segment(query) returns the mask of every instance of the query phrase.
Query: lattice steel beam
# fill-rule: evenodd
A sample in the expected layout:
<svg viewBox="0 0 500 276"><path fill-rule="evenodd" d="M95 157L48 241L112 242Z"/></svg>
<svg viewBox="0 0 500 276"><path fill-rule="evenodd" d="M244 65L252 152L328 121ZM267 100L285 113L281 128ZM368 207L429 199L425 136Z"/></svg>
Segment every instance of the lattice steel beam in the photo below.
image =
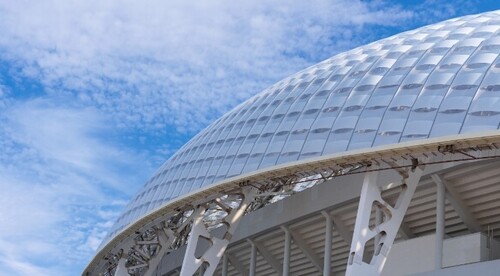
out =
<svg viewBox="0 0 500 276"><path fill-rule="evenodd" d="M227 204L223 203L221 199L216 199L215 204L228 214L220 222L226 229L224 234L220 237L215 237L203 220L205 212L211 207L207 204L198 207L199 213L195 216L183 262L181 272L181 276L192 276L203 264L207 264L203 275L213 275L221 258L239 223L249 205L254 201L258 194L258 190L252 187L244 187L239 194L242 198L237 206L233 207ZM210 244L208 249L199 258L195 255L198 244L203 239L208 240Z"/></svg>
<svg viewBox="0 0 500 276"><path fill-rule="evenodd" d="M445 137L374 148L361 151L355 151L345 154L320 157L287 165L274 167L264 170L225 180L192 194L186 195L172 200L167 204L140 218L123 229L100 249L94 258L85 269L84 275L114 275L120 260L119 252L124 251L124 257L134 244L135 237L139 235L155 224L163 220L169 229L179 229L179 223L172 223L171 217L188 212L194 202L202 204L211 200L216 197L246 186L253 186L265 191L272 191L268 188L276 186L276 179L300 179L295 184L299 183L301 178L310 178L302 181L312 182L316 176L317 180L323 180L344 175L382 170L398 170L402 172L414 166L411 161L415 159L423 160L430 157L434 160L426 164L434 164L496 158L500 157L500 135L496 132L466 135L460 135L455 138ZM185 229L174 233L178 234L172 244L173 249L185 244L189 233L190 221ZM142 275L144 267L129 271L129 275ZM284 197L270 196L274 201ZM134 264L126 263L127 268L134 267ZM152 251L154 259L157 254ZM129 258L133 262L133 257Z"/></svg>
<svg viewBox="0 0 500 276"><path fill-rule="evenodd" d="M412 168L400 173L404 179L404 184L400 186L401 190L394 207L382 198L382 192L377 183L378 171L373 171L365 174L354 230L346 273L347 276L356 275L379 275L382 271L389 251L395 239L406 211L410 203L419 181L423 173L423 166L418 166L418 161L414 159ZM383 213L383 218L381 224L370 227L370 221L373 208L379 208ZM366 258L367 244L372 240L376 240L374 253L369 261Z"/></svg>

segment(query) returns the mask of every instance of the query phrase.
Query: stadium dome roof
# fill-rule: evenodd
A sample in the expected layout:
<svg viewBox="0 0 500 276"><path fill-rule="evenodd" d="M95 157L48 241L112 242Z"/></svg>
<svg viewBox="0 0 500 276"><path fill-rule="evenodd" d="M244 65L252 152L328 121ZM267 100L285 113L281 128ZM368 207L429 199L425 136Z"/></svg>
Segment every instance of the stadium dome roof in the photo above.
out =
<svg viewBox="0 0 500 276"><path fill-rule="evenodd" d="M193 138L168 160L142 188L128 205L101 246L105 244L126 226L177 197L227 178L288 162L353 150L448 135L499 129L500 119L500 10L446 21L399 34L337 55L286 78L246 101L223 116Z"/></svg>

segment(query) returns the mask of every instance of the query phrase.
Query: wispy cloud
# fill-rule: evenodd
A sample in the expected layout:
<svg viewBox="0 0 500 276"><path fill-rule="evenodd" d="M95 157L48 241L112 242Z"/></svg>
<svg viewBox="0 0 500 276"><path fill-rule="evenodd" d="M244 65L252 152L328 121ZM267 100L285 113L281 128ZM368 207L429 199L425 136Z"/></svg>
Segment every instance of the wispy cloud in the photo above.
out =
<svg viewBox="0 0 500 276"><path fill-rule="evenodd" d="M0 190L0 205L9 207L0 209L0 270L9 275L71 275L79 273L128 199L153 169L196 131L238 103L283 77L334 54L411 27L444 19L475 8L464 4L471 1L455 1L452 5L442 1L429 1L412 7L407 2L387 1L334 0L292 1L280 0L239 2L224 0L200 1L175 1L45 0L0 1ZM31 87L29 83L35 83L38 90Z"/></svg>
<svg viewBox="0 0 500 276"><path fill-rule="evenodd" d="M144 156L131 150L123 150L111 143L112 137L108 137L113 131L106 131L106 118L98 110L65 107L61 107L48 100L37 99L12 105L1 113L2 121L0 128L0 145L3 150L0 154L0 204L5 207L0 210L0 259L7 263L0 264L1 268L8 268L12 275L54 275L54 270L62 274L77 274L95 248L97 244L137 186L152 170ZM142 170L132 171L126 169L140 166ZM67 270L76 266L76 271Z"/></svg>
<svg viewBox="0 0 500 276"><path fill-rule="evenodd" d="M0 19L2 57L16 64L21 74L41 80L52 94L69 93L76 95L79 101L113 113L122 126L158 129L173 126L180 132L196 130L232 106L282 77L321 59L366 41L363 31L368 26L393 26L411 20L415 12L378 1L370 2L346 0L283 1L279 0L238 2L221 0L192 3L188 1L128 1L117 3L113 1L83 1L69 0L33 1L19 0L14 4L6 2L0 5Z"/></svg>

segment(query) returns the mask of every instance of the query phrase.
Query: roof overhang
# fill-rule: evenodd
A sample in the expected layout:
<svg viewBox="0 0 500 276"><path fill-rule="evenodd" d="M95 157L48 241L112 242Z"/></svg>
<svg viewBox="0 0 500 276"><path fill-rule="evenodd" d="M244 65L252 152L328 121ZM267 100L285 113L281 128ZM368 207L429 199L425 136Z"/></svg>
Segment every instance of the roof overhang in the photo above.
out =
<svg viewBox="0 0 500 276"><path fill-rule="evenodd" d="M172 200L166 204L152 211L133 222L123 229L97 251L93 258L86 268L83 274L92 271L103 262L105 257L108 253L118 251L121 244L126 243L135 236L138 231L156 221L180 209L202 203L221 194L230 192L243 186L259 182L267 182L277 178L291 175L304 176L311 175L326 171L339 170L362 165L365 169L345 174L362 173L370 170L371 164L379 170L405 168L414 166L414 160L430 159L430 162L438 163L471 160L500 157L500 130L456 135L408 142L350 151L293 162L259 170L223 180Z"/></svg>

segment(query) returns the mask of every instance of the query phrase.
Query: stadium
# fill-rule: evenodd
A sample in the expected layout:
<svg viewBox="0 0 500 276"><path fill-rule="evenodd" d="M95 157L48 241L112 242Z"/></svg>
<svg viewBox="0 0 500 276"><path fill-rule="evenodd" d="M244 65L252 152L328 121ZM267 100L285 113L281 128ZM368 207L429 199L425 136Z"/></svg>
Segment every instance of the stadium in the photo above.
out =
<svg viewBox="0 0 500 276"><path fill-rule="evenodd" d="M82 275L407 275L495 275L500 263L500 10L448 20L403 33L339 54L295 74L275 84L236 107L195 136L157 170L126 207L86 268Z"/></svg>

